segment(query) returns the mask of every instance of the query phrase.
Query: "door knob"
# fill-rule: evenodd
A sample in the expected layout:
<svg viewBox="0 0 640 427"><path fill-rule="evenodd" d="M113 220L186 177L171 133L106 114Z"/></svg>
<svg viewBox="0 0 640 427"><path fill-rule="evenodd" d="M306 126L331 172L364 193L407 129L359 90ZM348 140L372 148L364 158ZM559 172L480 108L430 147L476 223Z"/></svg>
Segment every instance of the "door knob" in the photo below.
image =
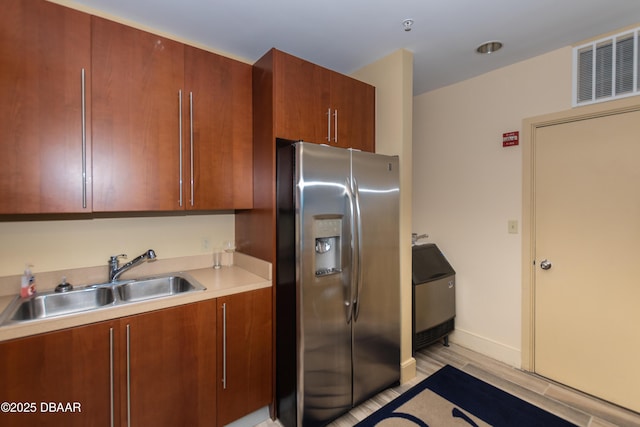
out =
<svg viewBox="0 0 640 427"><path fill-rule="evenodd" d="M547 270L551 269L552 265L552 263L546 259L541 261L540 266L543 270Z"/></svg>

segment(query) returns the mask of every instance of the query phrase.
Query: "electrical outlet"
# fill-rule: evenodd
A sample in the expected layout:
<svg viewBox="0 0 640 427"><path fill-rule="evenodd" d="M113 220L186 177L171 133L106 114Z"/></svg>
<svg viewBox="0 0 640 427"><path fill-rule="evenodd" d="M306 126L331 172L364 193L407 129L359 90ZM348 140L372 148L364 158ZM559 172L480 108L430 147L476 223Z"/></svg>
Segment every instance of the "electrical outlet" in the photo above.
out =
<svg viewBox="0 0 640 427"><path fill-rule="evenodd" d="M516 220L509 220L508 223L508 233L511 234L518 234L518 221Z"/></svg>

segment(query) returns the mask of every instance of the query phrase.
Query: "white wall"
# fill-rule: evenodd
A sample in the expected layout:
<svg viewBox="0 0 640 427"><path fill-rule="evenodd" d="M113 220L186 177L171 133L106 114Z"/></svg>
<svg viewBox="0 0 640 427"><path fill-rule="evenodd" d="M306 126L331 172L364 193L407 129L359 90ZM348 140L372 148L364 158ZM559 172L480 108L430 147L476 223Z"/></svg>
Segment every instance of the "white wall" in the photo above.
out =
<svg viewBox="0 0 640 427"><path fill-rule="evenodd" d="M521 130L521 123L524 118L571 108L571 48L567 47L414 98L413 147L413 230L430 235L427 241L436 243L456 270L456 302L457 306L456 331L450 340L516 366L521 365L521 234L508 234L507 227L508 220L517 220L520 227L522 212L522 159L520 146L502 148L502 133Z"/></svg>

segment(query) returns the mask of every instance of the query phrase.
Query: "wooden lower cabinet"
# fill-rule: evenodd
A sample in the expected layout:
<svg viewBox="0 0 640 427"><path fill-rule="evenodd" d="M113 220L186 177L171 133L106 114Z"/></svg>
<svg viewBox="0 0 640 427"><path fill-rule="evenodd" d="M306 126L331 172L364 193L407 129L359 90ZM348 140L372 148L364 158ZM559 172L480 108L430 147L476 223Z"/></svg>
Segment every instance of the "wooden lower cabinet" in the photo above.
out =
<svg viewBox="0 0 640 427"><path fill-rule="evenodd" d="M117 321L94 324L0 343L0 401L3 406L0 412L0 425L4 427L17 426L109 426L112 418L111 401L111 345L114 341L118 325ZM72 411L60 411L58 404L63 404L65 410L70 403Z"/></svg>
<svg viewBox="0 0 640 427"><path fill-rule="evenodd" d="M0 402L15 402L18 413L0 411L0 426L168 426L216 426L216 343L215 336L216 309L215 300L207 300L100 323L0 343ZM77 401L79 410L73 413L50 409L49 402L73 406ZM35 404L33 413L22 413L25 404Z"/></svg>
<svg viewBox="0 0 640 427"><path fill-rule="evenodd" d="M122 318L4 342L0 343L0 403L8 402L9 406L0 410L0 426L72 426L223 426L271 403L272 389L272 351L271 288L257 290Z"/></svg>
<svg viewBox="0 0 640 427"><path fill-rule="evenodd" d="M121 319L119 348L121 422L121 426L215 426L216 406L216 340L216 312L215 299L174 307Z"/></svg>
<svg viewBox="0 0 640 427"><path fill-rule="evenodd" d="M271 287L218 298L218 395L218 407L217 418L218 426L223 426L271 403L272 397L272 319Z"/></svg>

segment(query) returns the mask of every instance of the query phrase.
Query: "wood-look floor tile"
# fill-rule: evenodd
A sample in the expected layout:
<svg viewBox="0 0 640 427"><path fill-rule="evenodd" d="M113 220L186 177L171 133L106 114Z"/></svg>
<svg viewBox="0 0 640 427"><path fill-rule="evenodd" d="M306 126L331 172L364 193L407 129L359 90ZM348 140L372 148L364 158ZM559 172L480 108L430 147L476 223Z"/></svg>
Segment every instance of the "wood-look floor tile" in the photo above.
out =
<svg viewBox="0 0 640 427"><path fill-rule="evenodd" d="M402 385L392 387L378 394L331 423L328 427L351 427L386 404L447 364L467 372L495 386L583 427L640 427L640 415L560 385L556 384L536 375L516 369L508 365L452 343L448 348L438 342L417 352L415 356L417 377ZM278 421L267 420L255 427L283 427Z"/></svg>
<svg viewBox="0 0 640 427"><path fill-rule="evenodd" d="M635 413L604 401L595 398L567 387L551 383L545 395L572 407L577 408L602 420L610 422L616 425L633 427L640 426L640 414Z"/></svg>
<svg viewBox="0 0 640 427"><path fill-rule="evenodd" d="M518 377L513 376L508 380L489 372L470 363L465 367L464 371L482 380L523 400L582 427L588 427L591 416L581 411L563 404L544 395L523 386L520 377L527 377L529 374L523 373Z"/></svg>

